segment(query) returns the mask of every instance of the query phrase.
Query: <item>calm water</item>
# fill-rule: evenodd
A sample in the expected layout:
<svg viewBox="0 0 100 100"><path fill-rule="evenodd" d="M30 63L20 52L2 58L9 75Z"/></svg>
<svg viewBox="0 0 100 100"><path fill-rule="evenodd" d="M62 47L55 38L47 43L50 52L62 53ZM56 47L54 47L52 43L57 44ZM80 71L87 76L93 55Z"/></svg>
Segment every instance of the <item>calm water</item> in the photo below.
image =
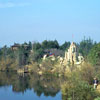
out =
<svg viewBox="0 0 100 100"><path fill-rule="evenodd" d="M21 74L19 75L15 73L11 73L10 71L10 73L0 72L0 100L62 100L62 95L60 91L61 87L60 85L63 80L64 79L60 79L53 76L49 76L45 75L44 76L40 76L36 74Z"/></svg>

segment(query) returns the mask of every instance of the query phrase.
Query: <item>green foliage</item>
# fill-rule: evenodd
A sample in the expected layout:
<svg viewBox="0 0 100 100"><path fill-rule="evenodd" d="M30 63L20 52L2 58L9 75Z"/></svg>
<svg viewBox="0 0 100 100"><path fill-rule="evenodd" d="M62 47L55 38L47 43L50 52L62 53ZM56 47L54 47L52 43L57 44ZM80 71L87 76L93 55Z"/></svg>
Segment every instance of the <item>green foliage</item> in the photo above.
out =
<svg viewBox="0 0 100 100"><path fill-rule="evenodd" d="M44 40L41 44L38 42L36 44L36 41L33 45L33 50L34 52L35 53L31 54L31 60L34 61L38 61L39 60L43 57L44 53L45 50L48 49L54 48L58 49L59 48L59 44L58 44L57 40L51 41Z"/></svg>
<svg viewBox="0 0 100 100"><path fill-rule="evenodd" d="M34 51L33 55L32 53L30 57L31 61L39 61L43 56L44 52L42 48L41 48L37 50L34 50Z"/></svg>
<svg viewBox="0 0 100 100"><path fill-rule="evenodd" d="M89 84L93 84L93 79L97 73L95 73L95 68L89 64L88 63L84 63L81 67L81 71L80 69L79 74L81 77L81 79L89 83Z"/></svg>
<svg viewBox="0 0 100 100"><path fill-rule="evenodd" d="M61 51L62 50L64 50L68 49L71 43L70 42L66 42L60 46Z"/></svg>
<svg viewBox="0 0 100 100"><path fill-rule="evenodd" d="M30 51L26 49L25 48L23 45L19 48L18 52L19 56L19 65L22 66L20 65L24 65L28 64L28 60L29 54Z"/></svg>
<svg viewBox="0 0 100 100"><path fill-rule="evenodd" d="M88 60L94 65L100 65L100 43L99 43L95 45L91 50L88 56Z"/></svg>
<svg viewBox="0 0 100 100"><path fill-rule="evenodd" d="M27 64L28 64L29 60L27 59L29 59L30 49L29 50L28 45L29 44L25 43L21 45L20 46L18 49L14 50L11 49L13 48L8 48L10 47L4 46L4 47L0 49L0 57L1 63L0 61L1 67L2 69L7 68L5 69L11 68L12 63L13 61L13 67L15 65L17 69L17 65L18 67L23 66ZM3 68L2 64L3 65L5 66ZM4 62L6 64L3 64Z"/></svg>
<svg viewBox="0 0 100 100"><path fill-rule="evenodd" d="M28 45L29 50L32 50L32 43L30 41Z"/></svg>
<svg viewBox="0 0 100 100"><path fill-rule="evenodd" d="M93 99L96 100L100 100L100 97L95 98L97 99Z"/></svg>
<svg viewBox="0 0 100 100"><path fill-rule="evenodd" d="M59 49L59 44L57 40L51 41L44 40L42 43L42 48L45 49L55 48Z"/></svg>
<svg viewBox="0 0 100 100"><path fill-rule="evenodd" d="M28 64L32 62L30 61L36 62L41 61L41 59L45 53L46 54L49 55L50 53L54 53L56 57L57 56L64 56L64 51L68 49L70 45L70 42L65 42L64 44L60 45L59 44L57 40L51 40L47 41L49 40L44 40L42 43L36 42L33 44L31 42L27 43L26 42L22 44L18 44L18 46L19 46L17 50L12 50L10 46L10 48L6 46L5 46L1 48L0 49L0 61L1 59L5 61L7 60L5 59L10 59L16 63L16 65L21 66L21 65L23 66ZM93 46L94 44L92 40L90 39L85 39L83 40L82 40L78 46L79 46L79 52L83 54L86 57ZM97 59L98 57L99 59L99 54L98 52L95 54ZM100 60L96 59L93 61L96 63L98 62L99 64L99 61Z"/></svg>
<svg viewBox="0 0 100 100"><path fill-rule="evenodd" d="M37 61L42 57L44 53L43 48L42 48L40 43L38 41L36 44L36 41L33 45L33 49L32 47L33 51L34 52L30 54L30 58L28 58L32 61Z"/></svg>
<svg viewBox="0 0 100 100"><path fill-rule="evenodd" d="M93 40L92 41L89 37L89 39L85 39L80 42L79 47L79 51L84 57L88 57L87 56L89 52L93 46L94 45Z"/></svg>
<svg viewBox="0 0 100 100"><path fill-rule="evenodd" d="M33 50L37 50L41 48L41 44L38 42L36 43L34 43L33 46Z"/></svg>
<svg viewBox="0 0 100 100"><path fill-rule="evenodd" d="M68 77L67 81L62 87L63 100L94 100L94 98L98 96L98 94L93 88L90 84L89 86L89 83L81 79L81 77L77 71L76 72L72 72Z"/></svg>
<svg viewBox="0 0 100 100"><path fill-rule="evenodd" d="M3 53L1 47L0 50L0 60L1 60Z"/></svg>

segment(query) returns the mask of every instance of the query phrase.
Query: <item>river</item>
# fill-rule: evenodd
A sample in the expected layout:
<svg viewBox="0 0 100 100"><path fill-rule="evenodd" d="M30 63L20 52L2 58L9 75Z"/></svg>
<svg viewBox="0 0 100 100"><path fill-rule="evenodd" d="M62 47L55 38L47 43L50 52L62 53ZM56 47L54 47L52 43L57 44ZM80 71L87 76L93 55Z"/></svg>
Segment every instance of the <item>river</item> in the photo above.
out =
<svg viewBox="0 0 100 100"><path fill-rule="evenodd" d="M15 72L11 73L13 72L0 72L0 100L62 100L61 85L61 84L64 80L65 79L58 78L54 76L50 75L43 75L41 76L35 73L29 74L18 74Z"/></svg>

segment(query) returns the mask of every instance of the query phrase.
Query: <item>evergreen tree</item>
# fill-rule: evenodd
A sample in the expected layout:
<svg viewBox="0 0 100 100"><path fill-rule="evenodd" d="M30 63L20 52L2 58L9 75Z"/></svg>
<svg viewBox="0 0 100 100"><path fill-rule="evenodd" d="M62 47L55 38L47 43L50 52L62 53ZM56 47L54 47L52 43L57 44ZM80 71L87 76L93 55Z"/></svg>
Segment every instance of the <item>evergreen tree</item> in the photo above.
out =
<svg viewBox="0 0 100 100"><path fill-rule="evenodd" d="M94 65L100 65L100 43L99 43L95 45L91 50L88 56L89 61Z"/></svg>
<svg viewBox="0 0 100 100"><path fill-rule="evenodd" d="M70 42L66 42L60 46L61 51L62 50L64 50L68 49L71 43Z"/></svg>
<svg viewBox="0 0 100 100"><path fill-rule="evenodd" d="M86 57L93 46L94 45L93 40L92 41L89 37L89 39L85 39L80 42L79 47L79 52L85 57Z"/></svg>

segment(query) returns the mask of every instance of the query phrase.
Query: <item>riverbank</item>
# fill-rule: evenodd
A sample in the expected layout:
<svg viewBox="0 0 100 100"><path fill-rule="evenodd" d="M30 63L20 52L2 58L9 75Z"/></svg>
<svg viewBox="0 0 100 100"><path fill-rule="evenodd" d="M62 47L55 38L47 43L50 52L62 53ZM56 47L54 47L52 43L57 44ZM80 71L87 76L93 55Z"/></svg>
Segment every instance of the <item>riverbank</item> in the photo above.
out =
<svg viewBox="0 0 100 100"><path fill-rule="evenodd" d="M56 92L61 91L62 95L62 100L66 100L66 98L68 98L67 100L72 100L73 98L77 100L77 99L82 100L93 100L100 96L100 92L97 91L98 89L97 90L93 89L93 83L92 83L94 76L98 76L97 77L100 75L99 70L97 72L94 67L89 64L86 64L82 66L81 69L74 66L74 68L69 67L69 71L67 70L65 70L63 75L59 76L59 73L56 74L57 70L58 67L57 67L55 72L51 73L52 72L44 71L44 69L42 74L37 73L40 72L35 69L32 69L34 70L27 73L23 72L22 73L12 72L0 72L0 79L1 83L0 84L6 83L7 86L7 84L11 85L11 81L13 86L13 91L20 92L26 91L28 88L28 87L32 89L34 85L34 89L37 91L39 91L41 88L44 93L49 92L52 94L53 93L58 93ZM24 85L22 89L20 85L21 84L23 84ZM35 64L36 66L37 69L37 64ZM43 66L42 64L41 67ZM38 67L40 67L39 65ZM100 80L99 78L98 80ZM56 80L56 84L55 82Z"/></svg>

